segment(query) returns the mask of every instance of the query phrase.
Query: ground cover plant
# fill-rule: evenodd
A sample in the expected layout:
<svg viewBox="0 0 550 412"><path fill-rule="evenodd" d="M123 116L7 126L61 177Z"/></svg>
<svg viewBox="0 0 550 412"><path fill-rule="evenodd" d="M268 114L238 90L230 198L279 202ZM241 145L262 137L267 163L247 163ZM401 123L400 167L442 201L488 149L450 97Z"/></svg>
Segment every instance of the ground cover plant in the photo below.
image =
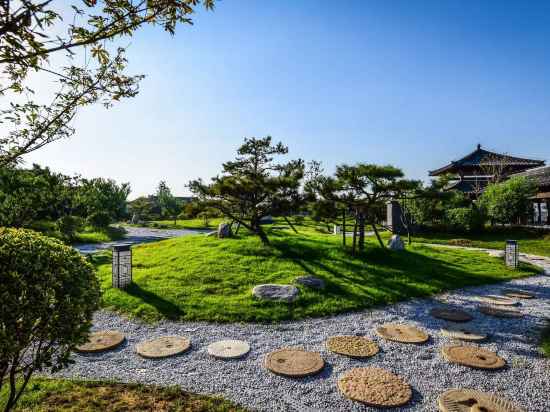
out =
<svg viewBox="0 0 550 412"><path fill-rule="evenodd" d="M242 232L235 238L222 240L202 235L189 236L133 247L134 283L126 290L111 289L111 257L107 254L93 257L103 289L103 306L150 321L162 318L226 322L233 321L256 321L267 322L327 315L390 303L416 296L426 296L446 290L469 285L479 285L537 274L540 270L523 264L518 271L507 269L501 260L479 252L433 248L417 244L400 253L380 248L373 237L367 239L364 253L354 256L340 246L340 236L323 234L310 227L299 226L297 235L289 229L283 230L267 229L272 245L264 246L259 238ZM255 285L263 283L293 283L294 277L310 273L324 279L327 284L326 290L316 291L300 287L300 298L292 304L259 301L252 297L251 290Z"/></svg>
<svg viewBox="0 0 550 412"><path fill-rule="evenodd" d="M550 323L542 330L541 335L541 349L543 353L546 357L550 358Z"/></svg>
<svg viewBox="0 0 550 412"><path fill-rule="evenodd" d="M151 411L166 412L246 412L244 409L220 398L190 394L182 391L176 387L169 387L165 388L135 384L126 384L110 382L67 380L38 378L32 380L14 411L23 412L78 412ZM0 407L5 402L6 392L0 392Z"/></svg>
<svg viewBox="0 0 550 412"><path fill-rule="evenodd" d="M537 255L550 257L550 232L546 232L538 230L526 228L487 228L484 232L478 233L456 233L436 232L420 233L413 236L413 242L420 243L432 243L485 248L504 250L506 240L517 240L519 245L520 252Z"/></svg>

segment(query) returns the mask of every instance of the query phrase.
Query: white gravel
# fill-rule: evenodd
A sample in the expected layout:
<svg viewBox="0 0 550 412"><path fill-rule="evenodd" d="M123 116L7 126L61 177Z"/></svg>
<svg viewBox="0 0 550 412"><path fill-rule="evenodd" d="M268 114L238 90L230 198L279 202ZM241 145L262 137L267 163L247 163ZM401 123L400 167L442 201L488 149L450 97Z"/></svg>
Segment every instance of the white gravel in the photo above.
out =
<svg viewBox="0 0 550 412"><path fill-rule="evenodd" d="M373 411L377 410L345 399L339 392L336 385L339 374L353 367L366 366L383 367L402 376L413 386L413 399L407 407L392 409L407 411L437 411L437 395L449 388L461 387L501 393L529 411L550 411L550 359L543 358L537 346L539 330L550 317L550 276L541 275L501 284L457 290L431 299L417 299L372 310L324 318L282 323L278 325L186 323L164 321L153 325L147 325L104 311L96 313L93 329L119 329L127 335L127 341L120 349L102 354L74 355L74 364L59 374L66 377L103 378L163 385L180 385L183 390L199 393L220 395L252 410L269 411ZM467 325L490 334L489 340L481 345L505 358L508 364L504 370L488 372L448 363L440 356L440 347L453 341L439 335L439 331L447 322L430 317L429 311L443 302L464 305L475 317ZM284 346L299 346L321 353L327 364L322 374L302 379L293 379L277 376L263 368L263 358L268 352ZM499 319L479 314L474 296L481 294L498 294L502 288L512 286L535 293L538 299L522 300L519 309L527 315L521 319ZM134 353L134 346L141 341L164 335L184 335L192 340L192 350L180 356L162 360L144 360ZM357 360L330 353L323 347L326 337L339 334L364 335L376 340L381 348L380 353L366 360ZM374 329L384 322L403 322L415 323L430 333L431 339L424 345L409 345L386 341L376 336ZM240 360L216 360L207 354L207 345L221 339L240 339L250 342L251 352Z"/></svg>

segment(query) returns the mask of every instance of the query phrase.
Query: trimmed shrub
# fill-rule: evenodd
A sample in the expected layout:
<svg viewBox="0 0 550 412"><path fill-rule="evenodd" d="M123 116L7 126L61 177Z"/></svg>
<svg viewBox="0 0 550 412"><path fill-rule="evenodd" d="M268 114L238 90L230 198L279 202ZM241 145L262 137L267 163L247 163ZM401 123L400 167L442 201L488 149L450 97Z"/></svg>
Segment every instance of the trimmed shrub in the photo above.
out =
<svg viewBox="0 0 550 412"><path fill-rule="evenodd" d="M89 224L95 228L102 229L107 228L112 221L112 219L108 212L95 212L88 216L87 220Z"/></svg>
<svg viewBox="0 0 550 412"><path fill-rule="evenodd" d="M59 218L56 222L56 227L59 232L68 240L73 240L76 234L76 232L82 229L84 225L84 220L80 217L69 215Z"/></svg>
<svg viewBox="0 0 550 412"><path fill-rule="evenodd" d="M459 208L448 209L445 216L448 224L453 232L472 232L479 231L483 228L484 220L482 214L474 207L463 207Z"/></svg>
<svg viewBox="0 0 550 412"><path fill-rule="evenodd" d="M58 371L69 363L69 355L74 348L85 341L91 324L93 311L97 309L100 297L100 288L92 267L76 250L63 244L59 241L29 230L0 228L0 389L8 380L17 378L18 385L14 388L10 386L6 409L9 410L13 407L33 372L46 369L52 372Z"/></svg>

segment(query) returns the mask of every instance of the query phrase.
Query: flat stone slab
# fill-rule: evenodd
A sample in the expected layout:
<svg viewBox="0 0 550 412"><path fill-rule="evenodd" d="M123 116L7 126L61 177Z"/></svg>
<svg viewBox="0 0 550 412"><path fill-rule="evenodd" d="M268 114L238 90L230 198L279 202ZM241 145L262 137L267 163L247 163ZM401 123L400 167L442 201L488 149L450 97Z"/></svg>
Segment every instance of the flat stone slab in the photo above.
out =
<svg viewBox="0 0 550 412"><path fill-rule="evenodd" d="M250 350L250 345L246 341L238 340L222 340L213 343L208 346L207 350L210 355L217 358L222 359L231 359L240 358L246 355Z"/></svg>
<svg viewBox="0 0 550 412"><path fill-rule="evenodd" d="M455 345L451 346L446 346L442 348L442 355L447 361L478 369L488 369L492 370L499 369L505 366L506 361L495 353L477 346L463 345Z"/></svg>
<svg viewBox="0 0 550 412"><path fill-rule="evenodd" d="M297 348L283 348L270 353L266 356L264 364L267 369L276 374L292 377L303 377L313 375L319 373L324 367L324 361L318 352L312 352Z"/></svg>
<svg viewBox="0 0 550 412"><path fill-rule="evenodd" d="M354 368L342 374L338 381L338 387L344 396L352 400L360 402L370 406L379 407L395 407L404 405L409 402L412 396L412 390L410 385L400 377L384 369L373 367L367 367L365 368Z"/></svg>
<svg viewBox="0 0 550 412"><path fill-rule="evenodd" d="M498 412L526 412L510 401L495 394L469 389L450 389L438 396L438 405L441 412L479 412L483 411Z"/></svg>
<svg viewBox="0 0 550 412"><path fill-rule="evenodd" d="M174 336L167 336L145 341L136 345L136 353L145 358L156 359L174 356L185 352L190 348L191 344L190 340L184 337Z"/></svg>
<svg viewBox="0 0 550 412"><path fill-rule="evenodd" d="M325 288L325 284L324 280L314 276L310 275L305 275L307 276L300 276L295 279L295 282L310 288L317 289L323 289Z"/></svg>
<svg viewBox="0 0 550 412"><path fill-rule="evenodd" d="M379 347L375 342L367 338L359 336L332 336L327 339L326 344L327 349L335 353L351 357L364 358L373 356L379 352Z"/></svg>
<svg viewBox="0 0 550 412"><path fill-rule="evenodd" d="M84 353L90 353L101 352L110 350L114 349L119 346L124 342L125 338L124 334L118 331L112 330L104 330L90 333L89 337L87 342L82 345L76 347L76 351Z"/></svg>
<svg viewBox="0 0 550 412"><path fill-rule="evenodd" d="M434 317L445 320L449 321L458 322L467 322L472 320L474 318L467 312L459 309L453 308L448 308L442 307L440 308L435 308L430 311L430 314Z"/></svg>
<svg viewBox="0 0 550 412"><path fill-rule="evenodd" d="M535 295L531 293L522 290L512 289L507 289L503 290L503 295L511 298L518 299L534 299Z"/></svg>
<svg viewBox="0 0 550 412"><path fill-rule="evenodd" d="M412 325L404 324L388 323L380 326L376 329L377 335L385 339L402 343L424 343L429 339L429 335L422 330Z"/></svg>
<svg viewBox="0 0 550 412"><path fill-rule="evenodd" d="M510 308L506 308L489 306L481 306L479 309L480 312L486 315L503 318L520 318L524 316L523 313L518 310Z"/></svg>
<svg viewBox="0 0 550 412"><path fill-rule="evenodd" d="M482 341L487 339L487 334L482 333L478 331L473 330L469 328L449 326L441 329L441 335L453 339L457 339L467 341Z"/></svg>
<svg viewBox="0 0 550 412"><path fill-rule="evenodd" d="M299 291L297 287L293 285L265 284L260 284L262 285L255 286L252 291L252 294L256 297L263 300L278 301L291 302L295 301L298 297Z"/></svg>
<svg viewBox="0 0 550 412"><path fill-rule="evenodd" d="M518 305L519 302L516 300L506 296L492 295L487 295L485 296L481 296L477 297L477 300L484 303L492 305L505 306L513 306Z"/></svg>

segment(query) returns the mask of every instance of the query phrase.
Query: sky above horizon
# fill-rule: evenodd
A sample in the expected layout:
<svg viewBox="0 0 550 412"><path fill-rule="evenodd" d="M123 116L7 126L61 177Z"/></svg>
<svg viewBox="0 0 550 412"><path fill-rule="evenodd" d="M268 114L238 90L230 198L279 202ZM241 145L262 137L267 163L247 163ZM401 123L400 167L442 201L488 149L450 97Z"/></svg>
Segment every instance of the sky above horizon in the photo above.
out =
<svg viewBox="0 0 550 412"><path fill-rule="evenodd" d="M244 137L269 135L289 146L289 157L320 160L329 174L337 164L362 162L397 165L411 178L428 180L427 172L472 152L478 143L489 150L550 161L550 1L416 1L345 1L341 2L225 0L218 2L214 12L198 12L194 26L180 26L174 38L158 29L147 28L131 39L128 51L131 72L146 74L138 97L119 103L109 110L99 107L82 109L74 120L75 136L56 142L26 157L24 161L51 167L55 171L87 177L107 177L132 184L131 198L153 193L160 180L166 180L175 195L185 195L187 181L200 177L208 179L220 172L222 162L233 158Z"/></svg>

